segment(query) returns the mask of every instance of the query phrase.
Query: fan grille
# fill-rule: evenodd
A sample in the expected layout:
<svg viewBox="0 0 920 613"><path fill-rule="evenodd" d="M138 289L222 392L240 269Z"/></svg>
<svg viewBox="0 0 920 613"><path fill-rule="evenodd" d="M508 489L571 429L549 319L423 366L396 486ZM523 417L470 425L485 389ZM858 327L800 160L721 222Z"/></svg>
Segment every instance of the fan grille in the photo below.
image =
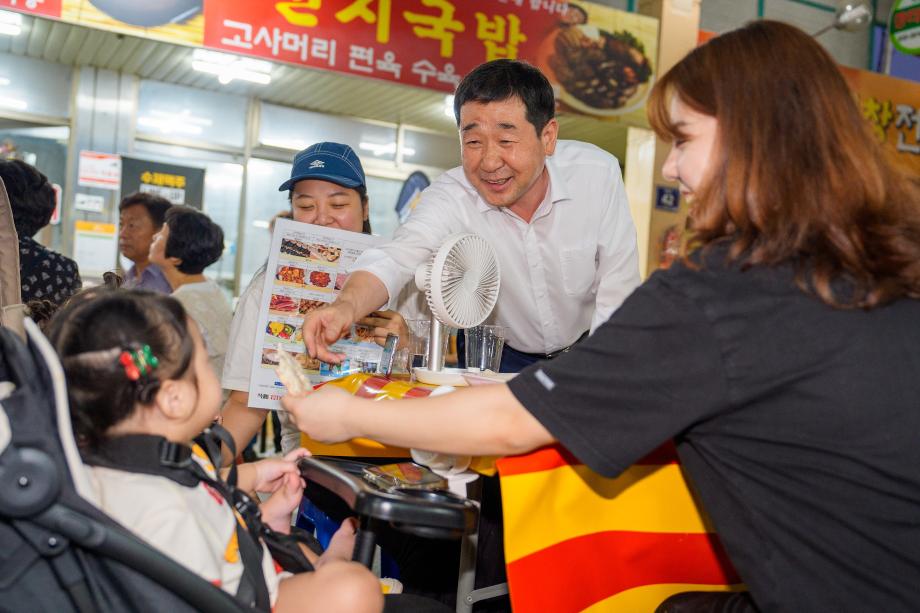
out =
<svg viewBox="0 0 920 613"><path fill-rule="evenodd" d="M434 254L426 272L426 299L436 318L444 324L459 328L468 328L481 324L493 309L497 300L500 283L500 274L497 259L491 245L482 237L472 234L462 234L449 238L438 252Z"/></svg>

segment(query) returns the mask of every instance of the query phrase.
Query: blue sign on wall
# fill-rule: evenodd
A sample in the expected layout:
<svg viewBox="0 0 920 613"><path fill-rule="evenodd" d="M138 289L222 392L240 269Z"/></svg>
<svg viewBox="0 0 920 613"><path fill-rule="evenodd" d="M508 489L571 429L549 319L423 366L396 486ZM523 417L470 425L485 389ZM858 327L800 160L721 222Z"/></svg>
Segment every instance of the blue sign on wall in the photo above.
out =
<svg viewBox="0 0 920 613"><path fill-rule="evenodd" d="M670 212L678 212L679 208L680 194L677 188L662 186L656 186L655 207L657 209Z"/></svg>

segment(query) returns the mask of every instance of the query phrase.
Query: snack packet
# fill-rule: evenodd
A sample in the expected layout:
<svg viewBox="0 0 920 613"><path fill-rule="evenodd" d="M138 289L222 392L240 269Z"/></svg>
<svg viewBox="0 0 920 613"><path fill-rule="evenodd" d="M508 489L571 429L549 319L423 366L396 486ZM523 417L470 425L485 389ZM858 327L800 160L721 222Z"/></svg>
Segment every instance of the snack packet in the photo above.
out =
<svg viewBox="0 0 920 613"><path fill-rule="evenodd" d="M289 394L293 396L302 396L308 394L312 389L309 380L304 374L298 362L279 344L277 348L278 364L276 371L277 375Z"/></svg>

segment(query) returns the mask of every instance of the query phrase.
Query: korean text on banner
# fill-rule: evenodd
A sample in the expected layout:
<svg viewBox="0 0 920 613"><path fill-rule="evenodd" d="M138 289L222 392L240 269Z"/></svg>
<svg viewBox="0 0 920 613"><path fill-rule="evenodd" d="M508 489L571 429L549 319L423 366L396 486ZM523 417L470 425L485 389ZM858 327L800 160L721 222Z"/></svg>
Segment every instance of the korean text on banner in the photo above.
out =
<svg viewBox="0 0 920 613"><path fill-rule="evenodd" d="M539 66L555 84L564 105L571 111L603 117L613 117L641 109L653 79L658 27L658 20L589 2L570 3L554 0L307 0L268 3L206 1L204 46L206 47L452 92L462 76L484 61L501 58L524 59Z"/></svg>

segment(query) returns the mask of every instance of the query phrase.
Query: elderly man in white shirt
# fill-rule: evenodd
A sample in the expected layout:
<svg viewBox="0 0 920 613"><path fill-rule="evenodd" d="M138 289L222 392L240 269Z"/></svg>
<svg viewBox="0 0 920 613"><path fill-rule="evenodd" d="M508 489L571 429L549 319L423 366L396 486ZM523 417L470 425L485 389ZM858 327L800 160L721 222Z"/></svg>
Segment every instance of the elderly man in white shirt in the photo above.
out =
<svg viewBox="0 0 920 613"><path fill-rule="evenodd" d="M329 362L341 360L327 348L356 320L396 298L417 269L453 232L473 232L486 238L498 254L503 282L492 321L508 328L501 370L512 373L539 359L551 359L604 322L640 282L635 232L616 158L593 145L572 141L557 141L558 125L554 117L555 104L550 83L534 66L511 60L497 60L481 65L465 77L455 94L455 109L461 141L462 166L444 174L425 190L415 211L387 245L366 251L353 265L350 278L335 303L310 315L304 323L304 338L309 354Z"/></svg>

